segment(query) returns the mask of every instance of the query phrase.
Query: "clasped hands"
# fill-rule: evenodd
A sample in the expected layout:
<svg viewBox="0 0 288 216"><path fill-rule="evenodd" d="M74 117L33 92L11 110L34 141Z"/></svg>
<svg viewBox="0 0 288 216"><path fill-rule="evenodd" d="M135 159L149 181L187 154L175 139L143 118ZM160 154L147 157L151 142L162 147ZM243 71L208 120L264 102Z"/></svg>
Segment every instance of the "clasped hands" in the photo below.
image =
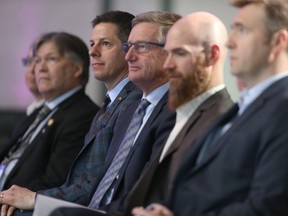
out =
<svg viewBox="0 0 288 216"><path fill-rule="evenodd" d="M22 210L30 210L34 209L36 193L25 188L20 187L16 185L13 185L7 190L1 192L0 195L0 204L2 205L1 210L1 216L12 216L15 209L18 208Z"/></svg>

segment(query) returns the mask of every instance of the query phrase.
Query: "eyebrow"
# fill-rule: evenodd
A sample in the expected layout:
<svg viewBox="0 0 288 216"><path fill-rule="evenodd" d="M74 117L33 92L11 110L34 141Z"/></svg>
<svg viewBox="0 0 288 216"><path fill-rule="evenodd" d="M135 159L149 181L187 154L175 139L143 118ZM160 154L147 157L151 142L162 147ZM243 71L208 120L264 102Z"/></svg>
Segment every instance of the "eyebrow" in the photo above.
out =
<svg viewBox="0 0 288 216"><path fill-rule="evenodd" d="M243 27L244 25L243 24L239 22L234 22L236 23L233 23L230 25L231 29L239 27Z"/></svg>

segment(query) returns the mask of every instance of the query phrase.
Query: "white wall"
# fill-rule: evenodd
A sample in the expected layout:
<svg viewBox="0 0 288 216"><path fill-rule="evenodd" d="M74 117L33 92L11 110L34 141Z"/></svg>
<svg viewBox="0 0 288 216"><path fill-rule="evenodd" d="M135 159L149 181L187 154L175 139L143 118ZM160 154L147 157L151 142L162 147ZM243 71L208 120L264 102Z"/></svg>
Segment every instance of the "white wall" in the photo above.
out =
<svg viewBox="0 0 288 216"><path fill-rule="evenodd" d="M96 15L101 13L102 0L0 0L0 66L1 70L0 75L0 109L23 109L32 101L32 97L25 85L24 80L24 69L21 64L21 58L25 56L30 43L37 35L50 31L67 31L77 35L83 39L88 45L91 29L91 21ZM194 11L203 10L208 11L213 13L223 20L228 28L235 13L235 9L229 6L226 0L173 0L172 11L184 15ZM162 10L162 0L111 0L112 10L123 10L135 14L146 11L157 10ZM103 85L95 80L91 72L90 80L87 88L87 92L95 102L100 103L103 92ZM234 79L230 74L228 61L225 68L225 81L229 91L234 99L238 97L238 93Z"/></svg>
<svg viewBox="0 0 288 216"><path fill-rule="evenodd" d="M21 58L25 56L32 40L37 36L45 32L52 31L66 31L75 34L84 40L88 46L92 27L90 21L98 14L102 12L99 10L101 1L89 0L13 0L0 0L0 66L1 70L0 75L0 109L23 109L33 100L32 96L25 86L24 79L24 69L21 63ZM92 72L87 90L96 102L99 102L97 96L97 91L101 91L103 86L93 78Z"/></svg>

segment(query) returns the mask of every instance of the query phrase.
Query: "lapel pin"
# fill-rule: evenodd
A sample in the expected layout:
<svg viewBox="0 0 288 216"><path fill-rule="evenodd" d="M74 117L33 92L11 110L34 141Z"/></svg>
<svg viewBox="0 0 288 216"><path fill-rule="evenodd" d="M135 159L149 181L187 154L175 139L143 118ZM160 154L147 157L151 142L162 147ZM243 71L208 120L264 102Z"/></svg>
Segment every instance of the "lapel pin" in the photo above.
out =
<svg viewBox="0 0 288 216"><path fill-rule="evenodd" d="M47 125L50 126L54 123L54 119L49 119Z"/></svg>

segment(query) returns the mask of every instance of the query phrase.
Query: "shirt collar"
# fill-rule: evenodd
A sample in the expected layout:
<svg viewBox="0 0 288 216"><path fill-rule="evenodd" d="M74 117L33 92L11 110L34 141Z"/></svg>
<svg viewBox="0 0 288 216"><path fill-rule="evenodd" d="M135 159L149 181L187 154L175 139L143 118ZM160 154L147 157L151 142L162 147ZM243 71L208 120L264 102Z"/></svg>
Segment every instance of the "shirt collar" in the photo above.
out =
<svg viewBox="0 0 288 216"><path fill-rule="evenodd" d="M177 115L177 120L178 118L180 119L183 117L187 116L191 116L200 105L207 99L212 95L213 95L217 92L223 90L225 87L225 85L223 84L214 87L204 92L195 98L182 105L176 109Z"/></svg>
<svg viewBox="0 0 288 216"><path fill-rule="evenodd" d="M166 83L162 85L154 90L149 94L145 97L143 95L142 99L146 98L151 104L151 105L156 106L157 104L168 90L169 88L169 83Z"/></svg>
<svg viewBox="0 0 288 216"><path fill-rule="evenodd" d="M238 101L239 111L238 113L241 114L245 111L247 107L267 89L274 83L279 80L287 76L288 76L288 71L286 71L271 77L253 87L249 89L247 89L245 88L242 92L241 90L240 96Z"/></svg>
<svg viewBox="0 0 288 216"><path fill-rule="evenodd" d="M56 107L62 102L75 93L81 90L79 89L82 89L82 86L77 86L79 87L76 87L72 89L67 92L56 98L50 102L45 102L46 105L52 110Z"/></svg>
<svg viewBox="0 0 288 216"><path fill-rule="evenodd" d="M127 77L125 78L118 83L113 89L107 92L107 93L109 96L111 101L110 104L113 103L113 102L117 97L126 84L130 81L128 79Z"/></svg>

